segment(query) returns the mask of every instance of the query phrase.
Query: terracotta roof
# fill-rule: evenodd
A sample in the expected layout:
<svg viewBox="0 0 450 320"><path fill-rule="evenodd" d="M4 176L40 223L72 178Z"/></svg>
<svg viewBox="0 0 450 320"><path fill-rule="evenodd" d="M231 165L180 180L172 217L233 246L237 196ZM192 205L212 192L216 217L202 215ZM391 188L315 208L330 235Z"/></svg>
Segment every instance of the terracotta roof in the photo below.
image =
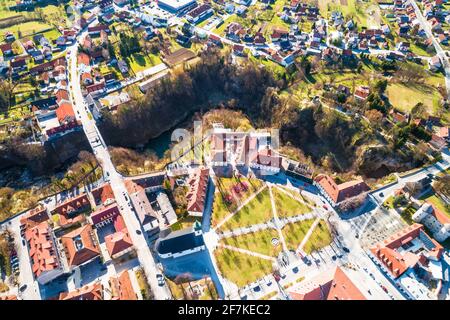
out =
<svg viewBox="0 0 450 320"><path fill-rule="evenodd" d="M48 222L43 222L38 225L25 231L25 238L29 245L29 254L31 259L32 273L38 278L42 273L56 269L59 267L58 255L54 244L50 226L49 226Z"/></svg>
<svg viewBox="0 0 450 320"><path fill-rule="evenodd" d="M87 224L61 237L61 241L64 246L69 265L72 266L78 266L98 256L100 252L99 248L95 242L91 225Z"/></svg>
<svg viewBox="0 0 450 320"><path fill-rule="evenodd" d="M110 283L112 294L112 300L137 300L137 297L132 286L129 273L126 269L117 277L110 277Z"/></svg>
<svg viewBox="0 0 450 320"><path fill-rule="evenodd" d="M367 87L361 86L357 88L356 88L354 96L359 98L363 100L366 100L368 97L370 93L370 89Z"/></svg>
<svg viewBox="0 0 450 320"><path fill-rule="evenodd" d="M253 159L250 159L251 162L256 163L260 165L275 167L279 168L281 165L281 161L282 159L277 152L276 152L271 149L267 148L268 149L263 149L257 152L252 154L254 155Z"/></svg>
<svg viewBox="0 0 450 320"><path fill-rule="evenodd" d="M4 300L18 300L16 295L10 295L6 296L0 296L0 300L6 301Z"/></svg>
<svg viewBox="0 0 450 320"><path fill-rule="evenodd" d="M120 253L129 248L133 245L130 237L126 228L119 231L105 236L105 242L107 250L111 257Z"/></svg>
<svg viewBox="0 0 450 320"><path fill-rule="evenodd" d="M65 102L64 102L60 104L60 105L56 110L56 114L58 119L60 123L63 123L67 121L71 121L75 119L75 114L71 103Z"/></svg>
<svg viewBox="0 0 450 320"><path fill-rule="evenodd" d="M101 282L98 282L93 284L85 286L74 291L61 293L59 297L59 300L103 300L103 286Z"/></svg>
<svg viewBox="0 0 450 320"><path fill-rule="evenodd" d="M292 288L289 293L294 300L366 300L366 298L340 267L337 267L326 272L324 272L309 280L300 283Z"/></svg>
<svg viewBox="0 0 450 320"><path fill-rule="evenodd" d="M115 200L114 194L112 190L111 185L107 183L97 188L92 190L91 192L94 198L96 204L104 204L113 200Z"/></svg>
<svg viewBox="0 0 450 320"><path fill-rule="evenodd" d="M332 178L327 175L320 175L315 178L315 181L319 184L335 203L338 203L344 200L358 195L366 191L371 190L363 180L356 180L348 182L343 183L338 185Z"/></svg>
<svg viewBox="0 0 450 320"><path fill-rule="evenodd" d="M87 66L91 65L90 64L90 58L88 54L81 52L83 53L79 53L77 58L78 64L83 64Z"/></svg>
<svg viewBox="0 0 450 320"><path fill-rule="evenodd" d="M58 89L55 94L57 101L58 104L60 104L62 100L70 101L69 99L69 95L67 90L63 89Z"/></svg>
<svg viewBox="0 0 450 320"><path fill-rule="evenodd" d="M198 169L190 178L188 182L189 187L189 191L186 196L188 203L187 210L189 211L198 212L202 213L204 208L209 177L209 169Z"/></svg>
<svg viewBox="0 0 450 320"><path fill-rule="evenodd" d="M431 203L427 201L428 205L429 203L433 209L432 215L443 225L448 224L450 224L450 217L440 210L434 205Z"/></svg>
<svg viewBox="0 0 450 320"><path fill-rule="evenodd" d="M20 224L26 228L34 227L35 226L49 219L49 216L47 212L47 208L43 205L41 204L36 207L28 211L20 220Z"/></svg>
<svg viewBox="0 0 450 320"><path fill-rule="evenodd" d="M51 213L54 214L66 215L78 210L89 207L90 209L91 205L87 194L82 194L78 196L73 198L69 199L55 207Z"/></svg>
<svg viewBox="0 0 450 320"><path fill-rule="evenodd" d="M423 244L428 247L428 243L432 243L433 248L429 247L425 248L428 250L427 254L434 257L438 258L442 255L443 247L433 239L426 234L423 229L423 225L415 223L415 224L408 226L381 242L370 248L371 253L378 258L391 273L396 278L402 275L408 269L415 266L419 261L423 261L422 253L417 254L407 251L398 252L397 249L412 241L413 239L425 237L429 239Z"/></svg>

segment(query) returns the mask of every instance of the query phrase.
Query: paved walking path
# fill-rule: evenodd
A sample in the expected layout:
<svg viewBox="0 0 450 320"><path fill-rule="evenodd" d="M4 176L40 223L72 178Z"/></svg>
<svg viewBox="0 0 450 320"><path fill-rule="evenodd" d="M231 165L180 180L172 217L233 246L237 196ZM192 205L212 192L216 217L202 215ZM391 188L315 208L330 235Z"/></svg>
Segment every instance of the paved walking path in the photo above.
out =
<svg viewBox="0 0 450 320"><path fill-rule="evenodd" d="M218 229L230 219L246 205L252 200L261 192L268 186L264 185L257 191L248 198L241 203L234 211L227 216L215 227L212 229L215 231Z"/></svg>
<svg viewBox="0 0 450 320"><path fill-rule="evenodd" d="M314 208L304 200L302 198L298 197L295 195L289 192L283 188L276 186L277 189L289 196L295 200L299 202L300 202L305 205L312 210L314 210Z"/></svg>
<svg viewBox="0 0 450 320"><path fill-rule="evenodd" d="M320 221L321 220L320 217L317 217L313 224L312 224L310 228L303 239L298 248L298 250L302 250L303 252L303 248L306 243L309 239L312 233L315 229Z"/></svg>
<svg viewBox="0 0 450 320"><path fill-rule="evenodd" d="M272 188L269 184L269 193L271 202L273 217L274 215L274 223L276 227L276 229L279 235L280 240L282 245L283 251L287 252L288 250L284 237L281 231L282 227L282 226L278 217L277 211L273 195L272 190Z"/></svg>
<svg viewBox="0 0 450 320"><path fill-rule="evenodd" d="M246 254L249 255L263 259L268 260L275 262L276 262L276 259L272 257L262 254L248 250L228 245L222 244L218 244L218 246L223 248Z"/></svg>

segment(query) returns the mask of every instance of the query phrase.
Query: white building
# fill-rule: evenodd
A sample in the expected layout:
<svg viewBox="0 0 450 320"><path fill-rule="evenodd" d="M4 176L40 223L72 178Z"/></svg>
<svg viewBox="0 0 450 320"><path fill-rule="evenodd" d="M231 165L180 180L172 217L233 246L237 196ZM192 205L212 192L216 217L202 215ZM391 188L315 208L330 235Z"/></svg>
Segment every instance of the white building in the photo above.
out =
<svg viewBox="0 0 450 320"><path fill-rule="evenodd" d="M425 225L429 229L433 232L433 237L440 242L445 241L450 235L450 218L446 214L442 212L432 205L430 203L426 202L416 211L412 217L414 221L419 222Z"/></svg>

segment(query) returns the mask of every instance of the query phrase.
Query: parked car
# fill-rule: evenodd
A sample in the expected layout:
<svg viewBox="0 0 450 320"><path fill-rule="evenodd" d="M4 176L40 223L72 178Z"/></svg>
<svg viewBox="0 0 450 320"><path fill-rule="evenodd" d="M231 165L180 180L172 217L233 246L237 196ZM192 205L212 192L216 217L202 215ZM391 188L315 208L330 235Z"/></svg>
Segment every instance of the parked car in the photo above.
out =
<svg viewBox="0 0 450 320"><path fill-rule="evenodd" d="M25 284L23 285L19 288L20 293L21 292L22 292L26 290L27 286L27 284Z"/></svg>
<svg viewBox="0 0 450 320"><path fill-rule="evenodd" d="M157 274L156 277L158 281L158 285L160 286L164 286L165 284L164 278L162 274Z"/></svg>
<svg viewBox="0 0 450 320"><path fill-rule="evenodd" d="M348 253L351 251L346 247L344 247L342 248L344 252Z"/></svg>

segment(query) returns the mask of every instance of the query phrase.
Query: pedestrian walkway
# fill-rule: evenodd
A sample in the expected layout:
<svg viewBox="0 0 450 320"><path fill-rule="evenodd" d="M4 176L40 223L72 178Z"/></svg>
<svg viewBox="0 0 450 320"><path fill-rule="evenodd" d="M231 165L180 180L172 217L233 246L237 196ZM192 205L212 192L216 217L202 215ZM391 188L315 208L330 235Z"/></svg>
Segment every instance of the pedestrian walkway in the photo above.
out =
<svg viewBox="0 0 450 320"><path fill-rule="evenodd" d="M286 243L283 235L281 231L282 227L279 219L278 216L276 207L272 191L272 188L269 184L269 193L271 202L273 217L274 215L274 222L277 231L282 245L283 251L287 252L288 251Z"/></svg>
<svg viewBox="0 0 450 320"><path fill-rule="evenodd" d="M246 205L252 200L261 192L268 186L264 185L262 187L248 198L231 213L227 216L215 227L212 229L215 231L218 229L230 219Z"/></svg>
<svg viewBox="0 0 450 320"><path fill-rule="evenodd" d="M321 219L319 218L321 217L317 217L315 221L313 223L303 239L298 248L298 250L302 250L306 243L309 239L312 233L317 226Z"/></svg>
<svg viewBox="0 0 450 320"><path fill-rule="evenodd" d="M248 250L228 245L222 244L218 244L218 246L223 248L246 254L249 255L263 259L268 260L275 262L276 262L276 259L272 257L258 253Z"/></svg>

